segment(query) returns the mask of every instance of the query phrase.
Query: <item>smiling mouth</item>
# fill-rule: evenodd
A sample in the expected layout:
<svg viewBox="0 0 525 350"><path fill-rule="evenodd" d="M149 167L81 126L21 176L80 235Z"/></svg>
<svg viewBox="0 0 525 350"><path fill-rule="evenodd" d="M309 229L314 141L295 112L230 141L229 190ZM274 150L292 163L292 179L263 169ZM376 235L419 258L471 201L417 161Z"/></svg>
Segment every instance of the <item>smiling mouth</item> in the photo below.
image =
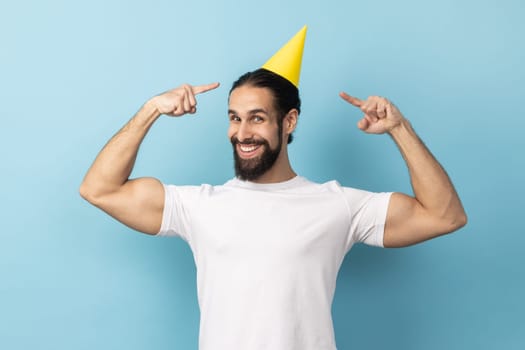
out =
<svg viewBox="0 0 525 350"><path fill-rule="evenodd" d="M237 146L238 154L242 156L244 158L249 158L255 155L257 151L262 145L260 144L242 144L238 143Z"/></svg>

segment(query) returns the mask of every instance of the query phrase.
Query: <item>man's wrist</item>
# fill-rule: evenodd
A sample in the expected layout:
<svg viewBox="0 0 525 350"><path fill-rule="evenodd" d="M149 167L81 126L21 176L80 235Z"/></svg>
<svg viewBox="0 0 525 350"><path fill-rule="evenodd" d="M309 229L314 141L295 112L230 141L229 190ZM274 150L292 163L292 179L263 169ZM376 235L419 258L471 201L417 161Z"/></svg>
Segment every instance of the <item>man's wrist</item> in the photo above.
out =
<svg viewBox="0 0 525 350"><path fill-rule="evenodd" d="M154 122L158 119L161 114L159 111L155 102L150 99L143 105L130 122L130 127L135 127L149 129Z"/></svg>
<svg viewBox="0 0 525 350"><path fill-rule="evenodd" d="M142 109L148 114L152 114L157 116L157 117L161 115L158 105L156 100L157 96L150 98L143 106Z"/></svg>
<svg viewBox="0 0 525 350"><path fill-rule="evenodd" d="M153 97L144 104L142 108L142 113L149 117L147 118L149 119L153 119L154 122L161 114L162 114L159 109L156 99L156 97Z"/></svg>
<svg viewBox="0 0 525 350"><path fill-rule="evenodd" d="M395 139L403 134L403 133L408 132L413 129L412 128L410 122L406 119L403 118L399 123L390 129L388 133L389 133L391 137Z"/></svg>

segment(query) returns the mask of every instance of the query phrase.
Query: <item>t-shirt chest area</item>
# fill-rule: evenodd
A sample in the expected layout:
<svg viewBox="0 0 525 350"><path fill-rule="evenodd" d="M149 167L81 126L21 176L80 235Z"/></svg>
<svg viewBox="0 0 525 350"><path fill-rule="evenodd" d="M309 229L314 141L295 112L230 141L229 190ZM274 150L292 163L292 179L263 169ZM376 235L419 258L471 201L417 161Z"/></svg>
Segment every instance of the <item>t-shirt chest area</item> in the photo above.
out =
<svg viewBox="0 0 525 350"><path fill-rule="evenodd" d="M223 193L206 199L199 203L199 217L194 220L195 224L193 228L198 234L194 245L199 255L204 254L209 257L224 257L245 260L271 257L278 260L282 260L303 258L308 259L317 259L324 256L341 252L347 238L349 223L348 209L341 197L334 193L306 194L274 193L255 191L236 191L229 193Z"/></svg>

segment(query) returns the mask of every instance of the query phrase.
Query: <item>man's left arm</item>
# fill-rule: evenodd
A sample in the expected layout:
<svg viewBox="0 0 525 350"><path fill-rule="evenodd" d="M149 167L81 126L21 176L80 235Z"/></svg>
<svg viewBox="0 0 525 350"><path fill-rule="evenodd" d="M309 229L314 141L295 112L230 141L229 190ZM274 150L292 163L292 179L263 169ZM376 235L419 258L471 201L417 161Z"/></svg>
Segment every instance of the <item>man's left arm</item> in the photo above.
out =
<svg viewBox="0 0 525 350"><path fill-rule="evenodd" d="M409 121L405 119L396 106L385 98L376 96L370 97L366 100L360 100L345 93L340 93L341 98L364 111L364 115L357 125L363 132L377 134L388 133L396 143L407 164L414 193L414 197L399 193L392 194L388 208L383 241L385 247L404 247L428 240L457 230L466 224L467 220L465 211L450 179L445 171L413 130Z"/></svg>

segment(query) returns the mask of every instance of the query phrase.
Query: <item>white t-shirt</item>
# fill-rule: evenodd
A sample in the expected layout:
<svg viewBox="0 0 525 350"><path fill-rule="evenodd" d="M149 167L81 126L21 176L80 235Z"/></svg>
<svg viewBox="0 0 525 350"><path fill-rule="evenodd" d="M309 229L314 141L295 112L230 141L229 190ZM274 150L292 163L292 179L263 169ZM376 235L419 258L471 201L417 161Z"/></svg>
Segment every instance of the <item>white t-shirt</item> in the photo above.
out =
<svg viewBox="0 0 525 350"><path fill-rule="evenodd" d="M198 300L201 313L199 350L336 350L331 311L338 271L345 255L354 243L361 242L376 246L383 246L383 233L390 193L374 193L343 187L334 180L320 185L298 176L286 182L271 184L259 184L232 179L222 186L181 186L165 185L165 205L160 235L181 236L190 246L196 263Z"/></svg>

